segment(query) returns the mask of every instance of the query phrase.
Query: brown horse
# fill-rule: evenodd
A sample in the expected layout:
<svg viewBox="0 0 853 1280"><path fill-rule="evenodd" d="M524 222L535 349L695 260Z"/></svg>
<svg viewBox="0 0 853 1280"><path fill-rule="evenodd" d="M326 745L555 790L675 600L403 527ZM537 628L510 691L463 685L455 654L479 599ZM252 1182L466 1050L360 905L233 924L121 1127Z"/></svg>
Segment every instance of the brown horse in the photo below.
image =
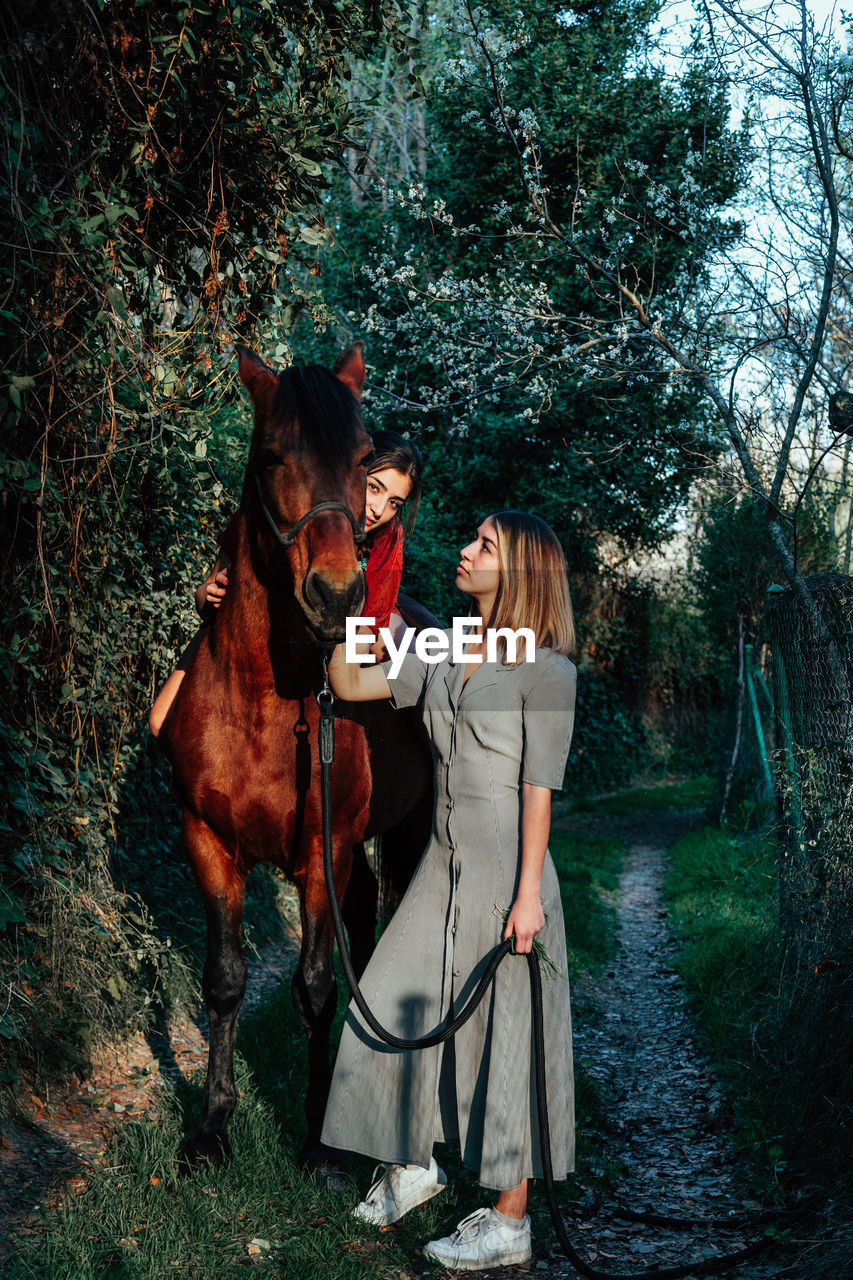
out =
<svg viewBox="0 0 853 1280"><path fill-rule="evenodd" d="M232 1067L236 1024L245 989L246 965L240 948L244 881L258 861L274 862L297 885L301 904L302 948L293 983L294 1003L307 1032L309 1056L308 1135L301 1157L310 1164L330 1158L319 1137L330 1079L329 1033L337 998L332 962L333 933L323 875L316 694L322 684L322 644L342 641L346 616L360 614L365 588L358 561L371 444L358 412L365 366L359 344L346 349L332 372L316 367L293 367L277 375L247 349L239 350L239 372L255 408L255 425L236 528L236 547L226 595L182 684L160 738L171 761L188 856L203 897L208 922L208 950L202 983L210 1017L209 1063L198 1128L185 1151L192 1164L205 1157L218 1163L229 1150L226 1127L237 1101ZM375 937L376 882L364 856L362 839L414 818L408 849L418 854L428 841L432 760L420 722L383 704L359 722L339 703L333 794L335 875L357 968L366 965Z"/></svg>

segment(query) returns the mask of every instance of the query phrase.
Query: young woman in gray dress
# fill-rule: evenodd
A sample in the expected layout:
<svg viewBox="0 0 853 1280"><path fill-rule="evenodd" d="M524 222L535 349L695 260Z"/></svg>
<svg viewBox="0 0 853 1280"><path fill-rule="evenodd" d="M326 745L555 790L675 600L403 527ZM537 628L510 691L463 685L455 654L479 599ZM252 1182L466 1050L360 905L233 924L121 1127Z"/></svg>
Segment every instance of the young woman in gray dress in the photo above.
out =
<svg viewBox="0 0 853 1280"><path fill-rule="evenodd" d="M532 629L536 653L525 655L523 642L515 662L504 640L488 662L484 631L458 664L449 656L429 663L408 652L395 678L389 679L391 665L348 665L343 645L336 648L328 671L339 696L352 701L391 697L396 707L420 705L434 749L435 803L432 836L409 887L361 979L362 992L379 1020L400 1037L420 1038L466 1001L499 940L515 935L517 953L528 953L536 936L550 960L543 986L546 1050L546 1081L554 1174L561 1179L574 1167L573 1076L565 936L557 877L547 847L552 789L561 788L573 723L576 670L567 655L574 649L574 629L563 553L553 531L536 516L506 510L486 518L462 554L455 581L487 628ZM447 1180L432 1155L434 1141L458 1141L464 1163L476 1171L483 1186L498 1191L497 1202L465 1218L449 1237L429 1242L424 1253L447 1267L471 1270L525 1262L531 1255L530 1224L526 1209L529 1182L542 1174L531 1063L530 1002L527 963L510 957L499 967L491 994L450 1043L421 1051L396 1051L375 1038L350 1005L339 1049L323 1132L324 1143L375 1157L383 1163L356 1216L381 1227L441 1191Z"/></svg>

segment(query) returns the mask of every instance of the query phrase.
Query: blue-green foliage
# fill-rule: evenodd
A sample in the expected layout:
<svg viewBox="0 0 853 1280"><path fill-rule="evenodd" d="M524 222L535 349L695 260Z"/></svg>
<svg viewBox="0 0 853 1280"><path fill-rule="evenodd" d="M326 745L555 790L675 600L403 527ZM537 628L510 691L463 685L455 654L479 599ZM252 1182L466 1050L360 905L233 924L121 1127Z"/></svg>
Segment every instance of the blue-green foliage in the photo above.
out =
<svg viewBox="0 0 853 1280"><path fill-rule="evenodd" d="M587 669L580 672L578 684L575 732L566 775L566 786L570 793L595 792L624 782L645 769L647 760L645 736L642 725L626 703L625 691L613 677Z"/></svg>

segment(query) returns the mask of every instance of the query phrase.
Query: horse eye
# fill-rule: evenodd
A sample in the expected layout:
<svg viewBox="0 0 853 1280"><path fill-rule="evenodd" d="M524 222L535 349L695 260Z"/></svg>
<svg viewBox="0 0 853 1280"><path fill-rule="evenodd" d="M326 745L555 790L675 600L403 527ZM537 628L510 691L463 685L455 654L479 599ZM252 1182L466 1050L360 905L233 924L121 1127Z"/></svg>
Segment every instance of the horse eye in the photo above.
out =
<svg viewBox="0 0 853 1280"><path fill-rule="evenodd" d="M272 466L283 465L283 461L282 457L271 449L266 448L260 450L256 457L255 464L258 472Z"/></svg>

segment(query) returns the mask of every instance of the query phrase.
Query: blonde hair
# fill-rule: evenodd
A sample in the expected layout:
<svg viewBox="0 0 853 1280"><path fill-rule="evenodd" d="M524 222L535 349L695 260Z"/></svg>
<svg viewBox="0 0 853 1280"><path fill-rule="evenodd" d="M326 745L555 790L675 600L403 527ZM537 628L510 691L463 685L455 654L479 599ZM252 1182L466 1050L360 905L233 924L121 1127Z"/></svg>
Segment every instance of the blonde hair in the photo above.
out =
<svg viewBox="0 0 853 1280"><path fill-rule="evenodd" d="M516 631L525 626L534 632L537 647L548 648L565 655L571 655L575 647L575 629L564 554L561 545L549 525L537 516L506 509L489 517L495 525L500 566L500 581L492 613L486 624L489 628L509 628ZM506 644L503 637L498 637L498 650L502 661L506 661ZM524 647L519 645L519 657L524 656Z"/></svg>

